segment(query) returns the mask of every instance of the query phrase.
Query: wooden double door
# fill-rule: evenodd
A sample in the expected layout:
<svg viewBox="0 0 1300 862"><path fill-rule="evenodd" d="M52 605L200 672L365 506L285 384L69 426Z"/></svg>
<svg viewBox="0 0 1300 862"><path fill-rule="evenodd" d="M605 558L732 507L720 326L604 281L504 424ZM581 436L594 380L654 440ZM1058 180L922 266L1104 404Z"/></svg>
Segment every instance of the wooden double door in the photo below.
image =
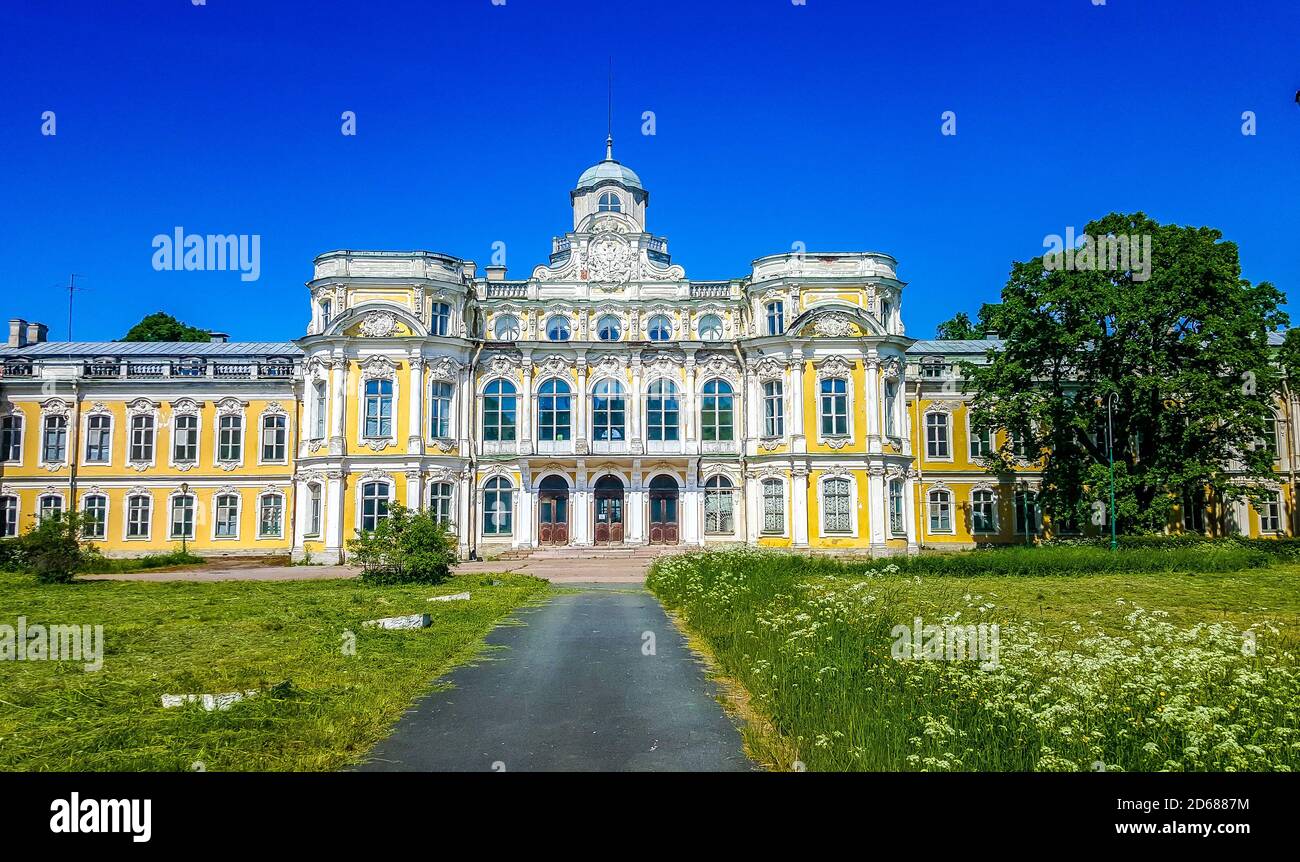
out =
<svg viewBox="0 0 1300 862"><path fill-rule="evenodd" d="M593 540L597 545L623 544L625 531L625 491L622 481L616 476L607 475L600 478L594 487L594 521Z"/></svg>
<svg viewBox="0 0 1300 862"><path fill-rule="evenodd" d="M679 488L675 480L668 476L658 476L651 481L648 493L649 511L649 521L648 536L650 544L661 545L677 544L679 540L679 507L680 499Z"/></svg>
<svg viewBox="0 0 1300 862"><path fill-rule="evenodd" d="M538 504L538 541L540 545L566 545L569 541L569 489L562 479L553 476L544 479L539 489Z"/></svg>

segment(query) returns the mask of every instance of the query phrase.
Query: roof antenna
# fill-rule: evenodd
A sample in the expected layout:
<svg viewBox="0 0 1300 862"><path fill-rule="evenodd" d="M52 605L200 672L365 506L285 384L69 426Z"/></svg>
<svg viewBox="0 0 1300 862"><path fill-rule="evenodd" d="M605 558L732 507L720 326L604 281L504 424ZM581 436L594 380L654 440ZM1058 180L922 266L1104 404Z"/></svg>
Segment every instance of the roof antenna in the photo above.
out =
<svg viewBox="0 0 1300 862"><path fill-rule="evenodd" d="M76 273L70 275L70 279L67 288L69 296L68 313L68 341L71 342L73 333L73 304L74 296L76 291L85 291L86 288L75 285Z"/></svg>
<svg viewBox="0 0 1300 862"><path fill-rule="evenodd" d="M606 161L613 161L612 154L612 81L613 77L612 70L612 54L609 58L608 87L607 110L607 138L606 142L607 148Z"/></svg>

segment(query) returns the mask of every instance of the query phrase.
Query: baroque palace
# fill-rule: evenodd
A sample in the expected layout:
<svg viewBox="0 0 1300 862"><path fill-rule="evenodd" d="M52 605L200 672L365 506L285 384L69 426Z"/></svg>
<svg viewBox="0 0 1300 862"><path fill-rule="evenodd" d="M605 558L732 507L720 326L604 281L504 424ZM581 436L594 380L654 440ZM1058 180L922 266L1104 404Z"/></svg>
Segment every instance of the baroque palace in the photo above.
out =
<svg viewBox="0 0 1300 862"><path fill-rule="evenodd" d="M1035 501L1038 468L1028 456L1013 475L990 475L981 462L1003 433L970 426L955 362L982 359L999 341L917 341L905 336L896 259L881 253L787 253L758 258L747 275L724 281L692 281L670 257L667 240L645 230L649 194L636 173L612 158L612 139L603 160L582 173L570 194L573 230L553 239L550 259L522 280L506 279L506 269L430 252L333 251L314 261L309 332L297 341L237 343L50 342L43 325L12 320L0 378L0 536L14 535L40 517L73 508L84 514L84 535L109 555L137 555L185 546L199 554L290 554L330 563L346 553L346 540L384 518L391 504L427 509L453 525L464 557L554 545L579 547L726 543L879 554L1030 540L1046 530ZM1211 532L1216 518L1257 536L1290 532L1282 482L1275 503L1217 514L1198 502L1183 513L1186 528ZM1278 422L1279 472L1292 471L1290 422Z"/></svg>

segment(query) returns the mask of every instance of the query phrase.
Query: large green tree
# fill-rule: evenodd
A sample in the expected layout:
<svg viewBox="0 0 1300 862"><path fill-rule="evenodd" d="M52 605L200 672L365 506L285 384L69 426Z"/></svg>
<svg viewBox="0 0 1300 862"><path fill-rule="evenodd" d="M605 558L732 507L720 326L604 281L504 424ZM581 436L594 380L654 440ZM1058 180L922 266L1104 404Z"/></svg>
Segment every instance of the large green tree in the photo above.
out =
<svg viewBox="0 0 1300 862"><path fill-rule="evenodd" d="M129 330L122 340L129 342L205 342L210 340L210 333L206 330L187 325L167 313L160 311L146 316Z"/></svg>
<svg viewBox="0 0 1300 862"><path fill-rule="evenodd" d="M961 340L982 339L988 337L988 333L997 331L991 322L999 307L995 304L986 303L981 306L976 322L972 322L966 312L959 312L952 318L939 324L936 330L936 338L942 340Z"/></svg>
<svg viewBox="0 0 1300 862"><path fill-rule="evenodd" d="M1016 262L990 322L1005 341L1002 350L991 353L986 364L966 364L977 426L1008 428L1027 443L1018 455L1005 443L991 461L991 469L1004 471L1030 453L1044 452L1041 502L1048 515L1096 524L1108 497L1107 402L1113 405L1117 526L1127 533L1162 529L1182 495L1209 486L1225 499L1257 496L1272 473L1272 454L1260 444L1280 381L1267 346L1268 332L1288 322L1277 306L1285 298L1269 283L1252 284L1241 277L1237 247L1214 229L1163 225L1140 213L1107 215L1084 229L1089 237L1151 237L1149 265L1120 271L1086 268L1062 269L1059 260Z"/></svg>

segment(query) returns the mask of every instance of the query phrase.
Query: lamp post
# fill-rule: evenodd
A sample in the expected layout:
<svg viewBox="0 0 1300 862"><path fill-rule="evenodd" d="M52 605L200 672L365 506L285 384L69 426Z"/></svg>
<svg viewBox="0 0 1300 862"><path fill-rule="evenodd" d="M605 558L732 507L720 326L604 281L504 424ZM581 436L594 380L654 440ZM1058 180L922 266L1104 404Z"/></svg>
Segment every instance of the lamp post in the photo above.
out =
<svg viewBox="0 0 1300 862"><path fill-rule="evenodd" d="M1111 534L1110 547L1112 551L1117 549L1115 508L1115 491L1113 445L1113 407L1117 398L1117 393L1112 392L1106 398L1107 412L1107 434L1110 488L1110 530Z"/></svg>
<svg viewBox="0 0 1300 862"><path fill-rule="evenodd" d="M181 535L182 541L182 552L183 556L187 556L187 537L189 526L184 524ZM186 502L188 503L190 485L186 482L182 482L180 486L183 496L187 498Z"/></svg>

